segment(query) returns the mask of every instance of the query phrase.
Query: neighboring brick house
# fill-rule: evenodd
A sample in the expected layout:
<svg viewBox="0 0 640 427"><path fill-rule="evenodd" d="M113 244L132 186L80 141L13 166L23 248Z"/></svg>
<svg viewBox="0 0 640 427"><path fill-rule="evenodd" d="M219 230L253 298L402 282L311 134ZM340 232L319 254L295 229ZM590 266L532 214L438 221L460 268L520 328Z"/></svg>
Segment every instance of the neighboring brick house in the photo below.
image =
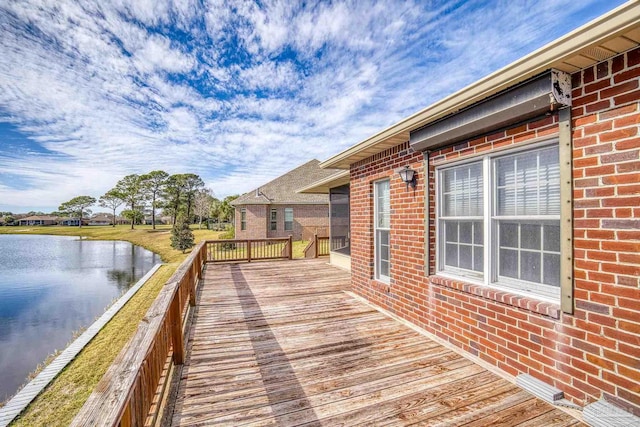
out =
<svg viewBox="0 0 640 427"><path fill-rule="evenodd" d="M640 47L640 2L630 2L321 163L321 167L350 169L352 288L357 294L510 375L529 374L561 390L572 402L583 405L602 398L640 416ZM398 171L407 166L417 172L417 184L413 189L400 180Z"/></svg>
<svg viewBox="0 0 640 427"><path fill-rule="evenodd" d="M319 161L314 159L273 180L250 192L244 194L232 202L235 209L235 239L253 239L287 237L292 234L294 240L310 239L315 234L324 236L328 235L329 221L328 196L323 194L307 194L297 193L298 189L335 173L333 169L320 169Z"/></svg>

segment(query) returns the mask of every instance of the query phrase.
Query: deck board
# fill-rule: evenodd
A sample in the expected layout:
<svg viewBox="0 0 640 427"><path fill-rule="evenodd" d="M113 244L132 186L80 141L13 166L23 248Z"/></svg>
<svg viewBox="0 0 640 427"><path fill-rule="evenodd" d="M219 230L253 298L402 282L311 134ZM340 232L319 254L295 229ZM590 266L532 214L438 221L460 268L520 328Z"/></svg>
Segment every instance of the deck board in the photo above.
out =
<svg viewBox="0 0 640 427"><path fill-rule="evenodd" d="M566 426L581 425L577 420L529 394L471 361L416 332L345 293L349 288L349 274L325 264L324 260L306 260L235 264L208 265L200 291L187 344L186 360L179 383L172 424L178 426L204 425L253 426L331 426L484 425L543 425Z"/></svg>

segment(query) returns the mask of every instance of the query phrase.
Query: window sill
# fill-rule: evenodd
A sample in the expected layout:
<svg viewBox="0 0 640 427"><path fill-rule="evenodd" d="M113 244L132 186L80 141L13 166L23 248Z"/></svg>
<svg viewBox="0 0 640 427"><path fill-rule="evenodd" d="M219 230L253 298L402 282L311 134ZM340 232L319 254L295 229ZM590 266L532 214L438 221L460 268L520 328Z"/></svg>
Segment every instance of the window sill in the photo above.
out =
<svg viewBox="0 0 640 427"><path fill-rule="evenodd" d="M504 304L527 310L556 319L560 318L561 309L559 304L542 301L532 298L485 286L448 278L436 275L429 277L429 281L432 283L491 300Z"/></svg>

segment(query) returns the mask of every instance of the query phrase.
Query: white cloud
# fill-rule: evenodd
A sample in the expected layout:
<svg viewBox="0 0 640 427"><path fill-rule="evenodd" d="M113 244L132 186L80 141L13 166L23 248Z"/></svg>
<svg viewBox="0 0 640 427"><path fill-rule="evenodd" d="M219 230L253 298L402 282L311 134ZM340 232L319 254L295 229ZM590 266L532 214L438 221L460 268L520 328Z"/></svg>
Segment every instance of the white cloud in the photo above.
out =
<svg viewBox="0 0 640 427"><path fill-rule="evenodd" d="M517 58L579 25L574 16L595 15L601 4L560 0L544 2L398 2L347 1L303 3L268 0L259 4L224 0L156 0L95 2L87 0L26 0L0 3L0 120L14 124L43 149L8 154L0 148L0 211L5 206L55 206L79 193L100 196L124 175L162 168L170 173L198 172L219 196L247 191L310 159L328 157ZM3 176L25 184L19 192Z"/></svg>

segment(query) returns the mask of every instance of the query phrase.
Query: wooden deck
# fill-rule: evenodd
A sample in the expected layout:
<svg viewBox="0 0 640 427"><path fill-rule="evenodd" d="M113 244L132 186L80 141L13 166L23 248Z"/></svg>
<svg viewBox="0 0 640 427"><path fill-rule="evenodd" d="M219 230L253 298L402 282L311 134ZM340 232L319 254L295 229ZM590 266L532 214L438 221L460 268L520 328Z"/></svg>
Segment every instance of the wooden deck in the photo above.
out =
<svg viewBox="0 0 640 427"><path fill-rule="evenodd" d="M172 425L280 426L413 425L482 426L569 426L582 425L574 418L523 391L514 385L348 295L349 274L327 265L325 260L301 260L228 265L208 265L200 292L187 347L187 354L178 389Z"/></svg>

